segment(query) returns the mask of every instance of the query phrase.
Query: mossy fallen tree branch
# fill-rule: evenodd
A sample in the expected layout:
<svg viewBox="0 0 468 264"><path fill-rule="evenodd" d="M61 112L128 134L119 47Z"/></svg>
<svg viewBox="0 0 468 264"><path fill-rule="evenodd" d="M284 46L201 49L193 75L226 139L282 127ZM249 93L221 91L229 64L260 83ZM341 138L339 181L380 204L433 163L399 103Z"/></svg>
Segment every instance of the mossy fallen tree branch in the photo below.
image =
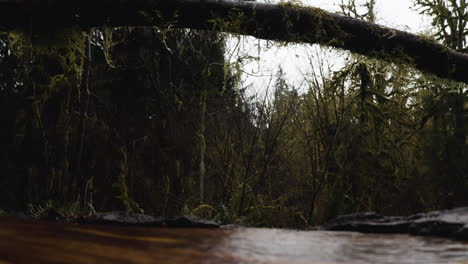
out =
<svg viewBox="0 0 468 264"><path fill-rule="evenodd" d="M468 83L468 55L456 52L424 37L324 11L320 9L289 4L274 5L245 1L205 0L84 0L78 1L47 0L0 0L0 30L9 30L21 28L34 31L47 31L54 27L63 27L69 25L76 25L87 27L106 25L115 26L157 26L213 30L253 36L262 39L303 43L317 43L347 50L360 54L381 59L386 59L399 63L408 63L425 72L431 73L442 78Z"/></svg>

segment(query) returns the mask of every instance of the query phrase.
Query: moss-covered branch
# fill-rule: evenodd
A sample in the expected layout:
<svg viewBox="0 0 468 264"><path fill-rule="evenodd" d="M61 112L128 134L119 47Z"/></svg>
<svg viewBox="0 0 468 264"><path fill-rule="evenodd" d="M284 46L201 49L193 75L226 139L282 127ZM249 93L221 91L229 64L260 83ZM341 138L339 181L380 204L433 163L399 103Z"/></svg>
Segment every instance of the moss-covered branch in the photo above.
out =
<svg viewBox="0 0 468 264"><path fill-rule="evenodd" d="M75 2L54 0L43 1L39 0L2 0L0 4L0 29L14 29L21 27L32 29L49 28L53 26L76 25L87 27L102 25L120 26L125 25L149 25L214 30L249 35L264 39L292 42L317 43L347 50L372 57L388 59L398 62L410 63L420 70L434 74L440 77L468 83L468 56L454 51L425 38L409 33L326 12L320 9L289 4L264 4L247 1L206 0L102 0L96 1L84 0Z"/></svg>

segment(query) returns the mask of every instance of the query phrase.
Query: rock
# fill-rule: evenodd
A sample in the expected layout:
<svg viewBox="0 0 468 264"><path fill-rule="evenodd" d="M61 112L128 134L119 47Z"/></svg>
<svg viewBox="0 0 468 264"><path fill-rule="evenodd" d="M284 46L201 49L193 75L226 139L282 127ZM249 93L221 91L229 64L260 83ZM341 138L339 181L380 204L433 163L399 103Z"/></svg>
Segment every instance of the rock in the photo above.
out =
<svg viewBox="0 0 468 264"><path fill-rule="evenodd" d="M316 228L319 230L347 231L352 231L368 233L403 233L417 235L434 236L443 237L461 240L468 241L468 206L449 210L435 211L403 217L387 216L381 216L374 213L362 213L340 216L325 224Z"/></svg>
<svg viewBox="0 0 468 264"><path fill-rule="evenodd" d="M162 220L161 220L149 215L138 214L129 212L121 211L117 211L113 212L104 212L78 218L78 222L88 224L111 224L130 225L134 226L135 225L162 225Z"/></svg>
<svg viewBox="0 0 468 264"><path fill-rule="evenodd" d="M171 227L181 227L200 228L215 228L219 227L219 225L211 221L204 219L199 218L192 216L181 216L176 218L168 219L165 222L166 226Z"/></svg>
<svg viewBox="0 0 468 264"><path fill-rule="evenodd" d="M172 218L155 217L148 215L134 213L121 211L117 211L113 212L109 212L97 213L89 216L79 217L76 221L83 224L107 224L131 226L139 226L162 227L193 228L216 228L220 226L214 222L192 216L183 216Z"/></svg>

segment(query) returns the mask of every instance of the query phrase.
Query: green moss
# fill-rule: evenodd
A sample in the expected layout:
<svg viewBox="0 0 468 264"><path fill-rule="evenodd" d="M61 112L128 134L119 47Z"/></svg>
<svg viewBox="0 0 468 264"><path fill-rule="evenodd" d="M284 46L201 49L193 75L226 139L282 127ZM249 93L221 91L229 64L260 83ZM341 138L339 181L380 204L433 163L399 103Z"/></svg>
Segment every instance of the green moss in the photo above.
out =
<svg viewBox="0 0 468 264"><path fill-rule="evenodd" d="M57 92L61 90L60 87L65 87L69 85L69 79L63 74L58 74L52 77L51 77L48 87L49 85L49 92L52 93Z"/></svg>
<svg viewBox="0 0 468 264"><path fill-rule="evenodd" d="M241 29L247 20L247 18L245 14L242 10L235 8L229 12L228 18L217 17L217 18L209 20L208 22L213 25L213 30L224 32L241 33L242 31Z"/></svg>
<svg viewBox="0 0 468 264"><path fill-rule="evenodd" d="M130 197L127 186L125 177L121 176L122 177L119 177L117 182L113 184L113 186L116 190L118 192L118 196L116 198L120 200L122 203L126 211L128 212L143 213L143 211L139 205Z"/></svg>
<svg viewBox="0 0 468 264"><path fill-rule="evenodd" d="M37 56L48 56L52 55L56 57L64 74L69 74L76 78L76 80L80 80L83 70L83 65L85 54L85 40L87 35L81 28L75 27L70 27L68 28L64 28L53 32L49 34L43 34L35 35L32 42L32 47L33 53Z"/></svg>
<svg viewBox="0 0 468 264"><path fill-rule="evenodd" d="M308 7L303 5L299 2L284 2L277 5L283 9L284 16L283 17L283 24L286 25L286 30L292 39L287 42L314 42L326 45L336 46L341 44L341 43L347 34L340 29L333 17L332 14L322 9L314 7ZM305 34L294 29L297 25L303 25L305 21L309 25L313 25L313 27L307 29L307 33L311 32L315 35ZM296 33L289 33L291 32L298 32Z"/></svg>
<svg viewBox="0 0 468 264"><path fill-rule="evenodd" d="M217 210L210 205L208 204L203 204L199 206L191 211L191 215L192 214L199 217L208 218L212 219L212 218L218 214Z"/></svg>

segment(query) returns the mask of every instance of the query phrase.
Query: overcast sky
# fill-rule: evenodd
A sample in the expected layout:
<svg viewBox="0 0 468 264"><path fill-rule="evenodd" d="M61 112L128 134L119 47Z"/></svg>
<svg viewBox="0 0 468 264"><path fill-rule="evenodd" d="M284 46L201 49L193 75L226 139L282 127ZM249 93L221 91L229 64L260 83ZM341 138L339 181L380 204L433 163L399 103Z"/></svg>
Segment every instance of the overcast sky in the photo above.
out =
<svg viewBox="0 0 468 264"><path fill-rule="evenodd" d="M288 81L294 83L297 87L302 83L303 77L303 73L310 69L309 57L314 56L317 60L315 45L289 45L286 47L265 47L266 42L253 39L249 37L238 43L244 46L241 56L245 56L260 57L258 61L254 60L245 64L243 68L245 72L243 76L246 81L254 86L253 92L264 92L272 74L276 73L279 65L285 71ZM377 23L386 26L415 33L419 33L427 31L430 27L430 23L429 19L422 16L414 9L414 0L376 0L376 7ZM306 5L318 7L331 12L338 12L341 0L301 0ZM326 52L326 56L331 63L339 66L345 56L332 52ZM363 3L363 0L356 0L357 3ZM257 44L260 44L260 52ZM276 1L270 0L271 3Z"/></svg>
<svg viewBox="0 0 468 264"><path fill-rule="evenodd" d="M418 14L417 10L414 10L414 0L376 0L376 13L378 19L377 23L383 25L413 32L418 32L425 29L429 25L428 20L424 21L422 16ZM339 11L340 0L303 0L302 2L307 5L318 7L333 12ZM363 0L356 0L357 3L363 3Z"/></svg>

